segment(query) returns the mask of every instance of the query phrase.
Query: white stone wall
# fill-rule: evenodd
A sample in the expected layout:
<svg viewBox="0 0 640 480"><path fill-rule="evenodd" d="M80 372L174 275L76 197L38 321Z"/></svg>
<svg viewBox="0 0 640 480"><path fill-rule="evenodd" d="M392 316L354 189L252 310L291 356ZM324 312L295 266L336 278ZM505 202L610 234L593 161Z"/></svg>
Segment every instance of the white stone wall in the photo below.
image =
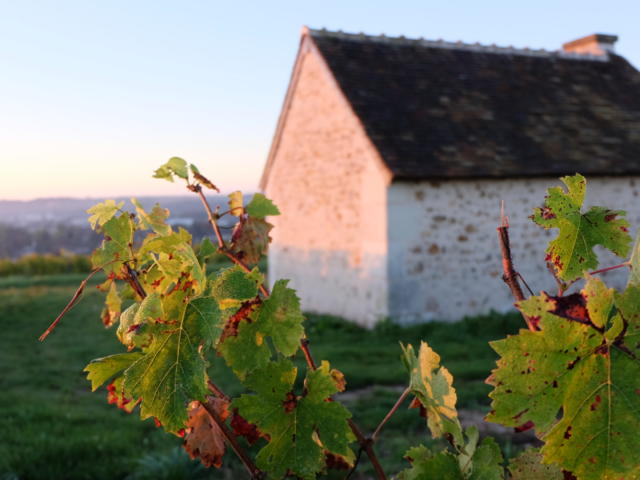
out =
<svg viewBox="0 0 640 480"><path fill-rule="evenodd" d="M298 290L304 310L341 316L364 325L370 325L387 314L386 263L387 241L386 194L390 176L365 134L359 121L342 95L322 59L312 46L303 44L294 76L293 88L286 103L280 132L276 135L271 160L267 167L263 188L279 207L283 215L268 219L275 225L269 253L269 279L271 283L280 278L292 279L290 285Z"/></svg>
<svg viewBox="0 0 640 480"><path fill-rule="evenodd" d="M393 183L388 195L389 241L389 313L391 317L404 322L436 319L454 321L465 316L512 309L513 300L502 280L501 262L496 230L500 220L500 201L504 200L510 224L511 245L516 268L536 293L543 289L556 293L555 282L545 267L544 251L555 230L545 231L528 219L533 207L541 205L547 188L561 183L554 179L512 180L458 180L437 182ZM633 236L640 225L640 177L628 178L587 178L587 198L585 204L627 210ZM609 283L623 285L628 273L623 269L601 275ZM601 266L614 265L622 261L599 248Z"/></svg>

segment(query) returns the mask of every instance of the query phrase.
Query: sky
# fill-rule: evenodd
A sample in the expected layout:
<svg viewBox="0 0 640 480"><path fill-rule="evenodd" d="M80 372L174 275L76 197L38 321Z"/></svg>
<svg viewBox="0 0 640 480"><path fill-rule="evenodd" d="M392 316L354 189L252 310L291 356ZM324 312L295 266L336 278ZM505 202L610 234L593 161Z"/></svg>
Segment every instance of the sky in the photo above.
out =
<svg viewBox="0 0 640 480"><path fill-rule="evenodd" d="M100 197L186 194L183 186L150 178L154 169L172 156L180 156L195 164L224 191L255 191L266 159L295 58L302 26L367 33L536 48L557 49L565 42L594 32L618 34L616 51L640 68L640 0L580 1L432 0L250 1L194 1L0 0L0 199L29 199L45 197Z"/></svg>

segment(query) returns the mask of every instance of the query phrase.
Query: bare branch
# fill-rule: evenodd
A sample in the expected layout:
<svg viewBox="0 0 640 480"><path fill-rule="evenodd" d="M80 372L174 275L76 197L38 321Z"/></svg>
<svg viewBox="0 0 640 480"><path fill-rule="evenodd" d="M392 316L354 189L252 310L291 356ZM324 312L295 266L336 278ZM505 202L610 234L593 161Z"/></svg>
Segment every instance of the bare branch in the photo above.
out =
<svg viewBox="0 0 640 480"><path fill-rule="evenodd" d="M80 297L84 290L89 279L93 277L96 273L103 269L101 268L96 268L90 272L86 278L82 281L71 299L68 303L56 318L51 324L39 338L39 341L44 341L48 336L56 327L60 320L76 305L80 298Z"/></svg>
<svg viewBox="0 0 640 480"><path fill-rule="evenodd" d="M379 433L383 427L393 415L411 392L411 388L407 387L402 393L394 405L379 424L375 430L371 437L372 442L375 442Z"/></svg>

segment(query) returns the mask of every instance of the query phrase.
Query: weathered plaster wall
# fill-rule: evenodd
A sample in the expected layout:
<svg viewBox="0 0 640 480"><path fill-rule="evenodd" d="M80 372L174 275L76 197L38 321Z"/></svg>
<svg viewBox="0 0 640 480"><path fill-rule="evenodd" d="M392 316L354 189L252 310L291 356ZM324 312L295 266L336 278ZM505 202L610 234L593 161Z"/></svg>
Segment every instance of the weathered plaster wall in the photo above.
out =
<svg viewBox="0 0 640 480"><path fill-rule="evenodd" d="M264 186L266 193L280 208L282 215L269 219L275 225L269 255L269 278L271 283L280 278L289 278L301 297L303 309L342 316L368 326L387 314L386 256L387 246L386 193L390 177L364 133L358 119L352 112L319 55L311 49L302 48L296 74L297 80L286 109L282 129Z"/></svg>
<svg viewBox="0 0 640 480"><path fill-rule="evenodd" d="M544 251L555 230L546 231L534 224L528 219L533 207L541 205L547 188L561 183L553 179L514 180L458 180L438 182L395 183L389 188L388 203L389 229L389 315L405 322L434 319L456 320L468 315L512 309L513 301L501 278L501 262L496 234L500 213L500 201L504 199L510 224L511 243L516 268L536 293L544 289L555 292L555 283L544 265ZM588 178L586 206L599 205L627 211L633 234L640 225L640 177L630 178ZM619 270L601 275L607 282L622 285L628 272ZM620 263L619 259L598 247L602 266Z"/></svg>

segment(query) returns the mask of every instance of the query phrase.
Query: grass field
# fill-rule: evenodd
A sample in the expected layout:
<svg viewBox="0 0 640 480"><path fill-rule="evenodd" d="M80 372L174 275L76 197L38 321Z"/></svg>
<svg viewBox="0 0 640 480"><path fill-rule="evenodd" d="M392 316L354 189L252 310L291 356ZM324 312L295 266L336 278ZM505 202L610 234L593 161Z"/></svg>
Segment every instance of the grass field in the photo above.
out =
<svg viewBox="0 0 640 480"><path fill-rule="evenodd" d="M77 275L33 278L8 277L0 280L0 470L0 479L119 479L246 478L234 457L228 453L223 470L206 471L179 450L181 439L165 434L150 421L140 422L136 413L128 415L106 403L104 389L92 394L82 370L91 359L123 350L112 331L104 329L99 320L102 294L89 286L82 302L70 312L57 329L43 344L36 339L66 303L80 279ZM399 341L418 344L421 339L428 341L454 375L460 407L487 410L489 388L482 382L494 366L495 356L486 342L518 330L521 320L514 314L482 317L451 324L434 323L405 327L384 323L370 332L332 317L310 316L307 327L315 360L326 359L346 374L348 391L360 392L345 396L345 402L364 431L371 432L395 401L407 376L399 359ZM405 466L401 456L409 445L428 441L424 420L413 410L402 408L384 429L376 448L389 472L394 473ZM210 376L232 395L242 391L220 359L213 358ZM363 459L362 474L351 478L365 478L370 468Z"/></svg>

